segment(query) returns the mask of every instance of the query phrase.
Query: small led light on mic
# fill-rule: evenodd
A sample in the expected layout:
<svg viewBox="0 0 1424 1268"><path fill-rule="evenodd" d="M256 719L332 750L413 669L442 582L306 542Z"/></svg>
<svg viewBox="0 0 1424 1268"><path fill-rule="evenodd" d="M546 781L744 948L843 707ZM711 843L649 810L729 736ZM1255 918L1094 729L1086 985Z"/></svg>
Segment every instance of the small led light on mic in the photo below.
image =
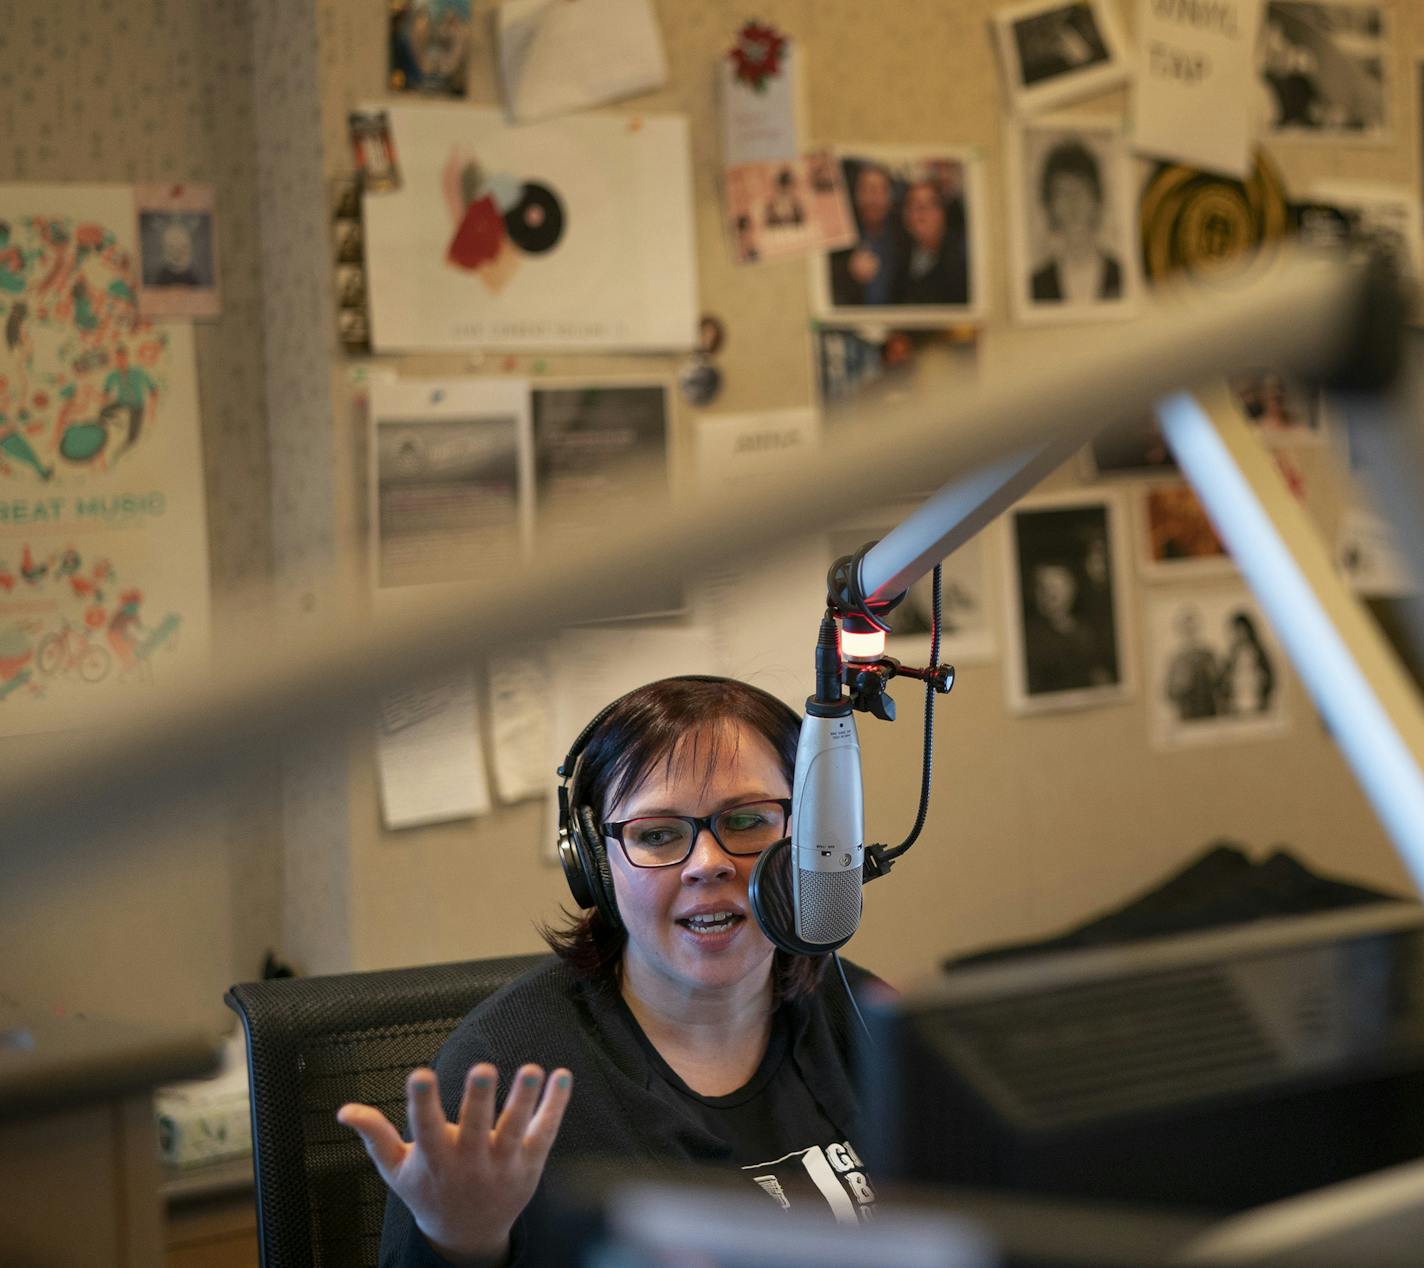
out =
<svg viewBox="0 0 1424 1268"><path fill-rule="evenodd" d="M841 636L841 651L846 660L877 660L885 654L886 635L884 631L874 630L867 632L858 632L842 628Z"/></svg>

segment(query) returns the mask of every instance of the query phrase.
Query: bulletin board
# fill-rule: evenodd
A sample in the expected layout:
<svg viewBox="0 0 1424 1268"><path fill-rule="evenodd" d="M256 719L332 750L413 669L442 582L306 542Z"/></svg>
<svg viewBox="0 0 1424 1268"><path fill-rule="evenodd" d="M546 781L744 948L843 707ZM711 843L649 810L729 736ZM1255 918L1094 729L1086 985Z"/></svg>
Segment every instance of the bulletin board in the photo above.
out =
<svg viewBox="0 0 1424 1268"><path fill-rule="evenodd" d="M892 877L867 892L867 912L851 956L898 982L971 948L1047 935L1130 899L1223 839L1259 858L1280 847L1322 871L1407 893L1405 874L1283 656L1271 654L1272 684L1259 727L1205 731L1162 724L1166 642L1179 636L1191 606L1221 660L1231 653L1224 627L1254 608L1229 571L1212 576L1210 543L1181 554L1160 544L1178 520L1172 478L1102 453L1077 457L975 543L959 591L980 624L951 695L939 705L934 796L923 838ZM1047 282L1034 291L1045 228L1024 210L1047 152L1070 133L1094 155L1124 242L1136 244L1140 193L1155 169L1093 149L1125 121L1129 100L1119 77L1010 126L1013 102L998 55L994 6L981 1L901 0L870 17L864 5L835 0L768 0L756 17L793 37L802 69L805 142L868 162L957 163L976 173L981 282L974 306L902 336L912 355L932 346L989 377L1055 354L1063 326L1043 319ZM655 6L668 60L667 86L607 109L682 115L688 122L699 312L721 323L716 398L697 404L680 390L671 395L671 466L685 475L706 420L779 411L823 410L854 368L886 353L886 331L834 337L840 318L823 310L805 257L740 263L727 225L716 68L748 14L734 5L661 2ZM359 736L350 747L348 798L352 900L351 968L537 949L534 924L569 900L547 858L552 825L538 795L467 820L392 832L381 827L371 742ZM1111 542L1119 616L1127 631L1115 653L1123 691L1065 703L1011 663L1023 640L1010 629L1039 564L1032 532L1054 514L1060 526ZM1294 201L1323 200L1331 185L1419 187L1417 61L1424 56L1424 22L1410 5L1380 5L1392 35L1368 48L1390 83L1388 113L1354 137L1325 139L1282 128L1248 179L1278 183ZM371 377L514 376L540 380L626 378L677 383L691 352L641 354L475 349L332 358L341 391L332 427L341 466L354 474L347 514L360 524L367 504L366 387ZM1362 497L1342 464L1339 428L1314 423L1275 384L1255 383L1258 410L1278 420L1281 467L1330 541ZM323 34L323 150L332 182L349 174L348 107L381 98L385 31L343 6ZM861 722L868 838L895 842L912 821L920 770L919 691L902 685L898 723ZM1119 287L1074 325L1106 340L1148 278L1148 251L1119 259ZM500 101L490 49L477 43L469 68L468 101L488 105ZM1110 2L1117 39L1132 41L1136 6ZM485 744L496 729L497 690L483 682ZM1261 687L1240 669L1239 698ZM1418 218L1403 235L1417 250Z"/></svg>

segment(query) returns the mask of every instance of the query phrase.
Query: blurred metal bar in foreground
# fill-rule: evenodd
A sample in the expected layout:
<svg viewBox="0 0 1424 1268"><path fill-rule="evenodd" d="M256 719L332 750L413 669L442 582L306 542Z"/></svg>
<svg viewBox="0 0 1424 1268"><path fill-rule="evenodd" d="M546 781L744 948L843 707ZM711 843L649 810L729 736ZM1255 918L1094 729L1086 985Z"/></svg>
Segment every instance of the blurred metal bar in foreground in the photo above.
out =
<svg viewBox="0 0 1424 1268"><path fill-rule="evenodd" d="M480 582L403 595L399 614L368 617L364 595L353 594L319 629L295 632L260 648L205 688L136 716L110 710L92 729L36 742L0 771L0 851L79 834L100 835L186 793L222 768L289 737L365 721L378 692L505 644L546 634L564 625L618 615L673 578L749 554L931 485L972 477L985 467L1051 442L1081 442L1111 420L1142 412L1169 391L1251 363L1331 375L1360 356L1359 332L1376 308L1368 271L1340 261L1296 256L1236 287L1168 289L1113 344L1064 338L1054 361L955 401L939 400L933 392L885 411L817 455L783 462L778 481L730 498L723 492L646 501L624 515L607 506L592 508L587 542L562 554L494 570Z"/></svg>
<svg viewBox="0 0 1424 1268"><path fill-rule="evenodd" d="M1168 398L1157 408L1166 439L1231 554L1260 603L1416 884L1424 892L1424 705L1380 631L1340 576L1316 526L1285 484L1268 451L1246 425L1223 386L1195 400L1184 392Z"/></svg>

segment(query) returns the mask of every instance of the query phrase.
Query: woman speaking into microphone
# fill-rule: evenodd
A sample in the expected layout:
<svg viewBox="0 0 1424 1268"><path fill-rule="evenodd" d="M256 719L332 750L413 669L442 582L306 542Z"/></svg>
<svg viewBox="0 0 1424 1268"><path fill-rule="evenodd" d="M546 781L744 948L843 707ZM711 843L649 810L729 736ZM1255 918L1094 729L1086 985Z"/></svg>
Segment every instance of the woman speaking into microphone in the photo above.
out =
<svg viewBox="0 0 1424 1268"><path fill-rule="evenodd" d="M851 1005L840 985L823 984L826 956L793 956L774 948L753 919L748 884L759 855L788 835L799 717L785 704L753 686L722 678L678 677L643 686L609 705L580 734L561 768L560 855L580 912L543 935L557 954L471 1011L445 1042L432 1070L418 1069L408 1077L408 1140L376 1108L347 1104L337 1118L360 1134L390 1191L381 1246L382 1268L539 1263L541 1222L528 1214L571 1162L604 1159L627 1170L661 1162L710 1165L737 1173L785 1209L817 1209L850 1223L869 1215L875 1196L855 1149L860 1124L850 1075ZM874 979L847 965L857 985Z"/></svg>

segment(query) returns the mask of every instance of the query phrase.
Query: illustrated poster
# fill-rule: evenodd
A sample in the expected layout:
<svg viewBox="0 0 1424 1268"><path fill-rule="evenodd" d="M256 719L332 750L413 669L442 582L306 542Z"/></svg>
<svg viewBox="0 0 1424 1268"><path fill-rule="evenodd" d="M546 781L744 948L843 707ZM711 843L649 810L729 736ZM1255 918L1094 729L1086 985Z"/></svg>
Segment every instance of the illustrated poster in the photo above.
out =
<svg viewBox="0 0 1424 1268"><path fill-rule="evenodd" d="M374 347L381 352L475 347L688 350L695 344L697 306L687 120L678 116L572 115L513 129L496 108L443 105L390 105L387 110L402 177L401 189L364 198L365 250Z"/></svg>
<svg viewBox="0 0 1424 1268"><path fill-rule="evenodd" d="M192 332L187 324L153 324L137 314L139 280L133 192L129 186L0 185L0 460L0 736L80 726L106 703L152 700L155 692L190 685L207 673L209 640L208 557Z"/></svg>

